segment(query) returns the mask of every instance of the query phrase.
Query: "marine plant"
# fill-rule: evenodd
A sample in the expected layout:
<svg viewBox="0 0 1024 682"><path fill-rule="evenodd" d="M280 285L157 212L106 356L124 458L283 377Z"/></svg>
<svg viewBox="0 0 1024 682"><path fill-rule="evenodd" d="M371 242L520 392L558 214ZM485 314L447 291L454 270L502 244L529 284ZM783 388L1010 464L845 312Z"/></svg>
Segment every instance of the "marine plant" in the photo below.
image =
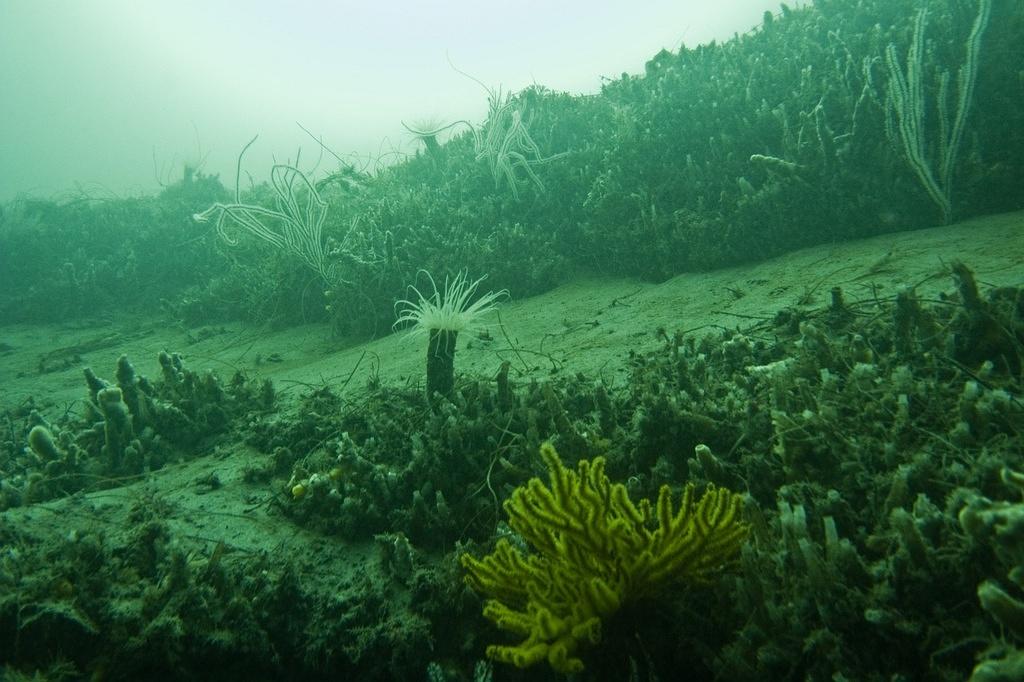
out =
<svg viewBox="0 0 1024 682"><path fill-rule="evenodd" d="M928 131L925 126L925 113L928 108L925 96L924 30L927 15L925 6L915 16L913 38L908 52L906 74L900 65L895 44L891 43L886 47L885 57L889 75L887 106L896 122L887 123L887 132L894 146L901 148L908 163L931 198L940 209L944 222L948 224L952 218L952 186L958 151L964 135L966 119L972 103L982 38L991 13L991 0L979 0L978 13L966 42L965 64L957 71L957 90L955 114L951 117L948 110L949 70L941 70L938 74L938 91L935 105L939 112L939 139L933 162L928 156Z"/></svg>
<svg viewBox="0 0 1024 682"><path fill-rule="evenodd" d="M532 183L539 192L545 190L545 184L532 168L565 157L569 152L562 152L547 156L543 155L539 146L530 133L526 100L523 96L489 87L473 76L452 65L454 70L478 84L486 91L488 100L488 114L486 119L479 127L467 120L459 120L446 124L427 122L410 126L403 123L403 127L424 143L429 152L437 154L440 150L436 141L437 134L463 124L472 132L475 161L486 160L496 186L500 186L502 180L506 181L514 199L518 199L520 186Z"/></svg>
<svg viewBox="0 0 1024 682"><path fill-rule="evenodd" d="M446 276L443 292L437 288L435 281L429 272L424 271L434 291L427 297L414 286L409 287L415 294L416 300L398 300L395 305L398 316L394 326L413 323L412 334L428 333L426 380L426 394L429 401L433 401L435 395L449 396L454 388L454 359L458 334L476 325L482 315L492 311L499 300L508 296L508 291L489 292L470 302L478 286L487 276L469 282L465 272L461 272L451 279Z"/></svg>
<svg viewBox="0 0 1024 682"><path fill-rule="evenodd" d="M585 667L578 650L600 642L602 624L625 604L656 595L676 583L704 584L735 560L749 528L742 518L743 496L711 485L698 500L692 484L685 486L677 509L669 485L661 486L654 508L646 498L635 504L622 483L612 483L605 473L605 459L581 460L575 472L563 466L553 445L546 443L539 450L549 473L549 486L536 477L514 491L504 505L512 529L534 549L528 555L505 538L499 539L493 553L481 559L464 553L460 561L467 571L466 582L476 591L490 596L482 613L500 628L525 637L520 644L487 646L489 658L524 668L546 660L556 672L577 673Z"/></svg>
<svg viewBox="0 0 1024 682"><path fill-rule="evenodd" d="M196 222L206 222L215 216L217 233L228 244L234 246L238 242L228 229L228 225L234 225L265 242L298 257L329 285L346 282L338 272L335 256L339 253L363 261L362 257L357 255L352 245L355 223L346 232L338 248L332 250L323 235L323 227L329 206L321 197L316 187L301 170L290 164L275 164L271 170L271 185L274 195L275 208L271 208L242 202L239 185L242 155L258 138L254 137L239 154L235 188L235 201L231 203L216 202L204 211L192 215Z"/></svg>
<svg viewBox="0 0 1024 682"><path fill-rule="evenodd" d="M502 94L501 90L487 89L489 113L487 119L481 128L473 128L474 144L478 160L486 160L497 186L504 178L514 198L518 198L520 185L531 183L541 192L545 189L544 183L532 168L565 156L567 151L545 157L530 134L527 122L524 118L524 108L517 98L510 93ZM521 177L517 169L525 176Z"/></svg>
<svg viewBox="0 0 1024 682"><path fill-rule="evenodd" d="M1005 582L987 579L978 585L977 594L980 605L1000 626L1002 636L984 651L970 678L970 682L1019 679L1024 672L1024 652L1013 644L1024 640L1024 603L1019 596L1024 585L1024 504L1019 500L1009 501L991 500L974 492L966 495L966 504L958 514L959 524L972 543L981 546L989 545L994 551L995 560L1008 569ZM1016 490L1017 495L1024 496L1024 474L1004 466L999 473L1000 483Z"/></svg>

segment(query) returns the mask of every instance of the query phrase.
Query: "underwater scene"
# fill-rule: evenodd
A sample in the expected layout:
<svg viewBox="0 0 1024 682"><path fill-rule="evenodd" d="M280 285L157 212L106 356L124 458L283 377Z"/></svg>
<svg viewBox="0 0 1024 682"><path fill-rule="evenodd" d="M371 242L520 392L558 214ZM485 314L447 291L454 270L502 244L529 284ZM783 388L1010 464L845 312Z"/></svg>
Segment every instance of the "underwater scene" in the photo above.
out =
<svg viewBox="0 0 1024 682"><path fill-rule="evenodd" d="M257 128L224 175L191 160L153 192L127 196L10 194L0 214L0 680L793 680L1010 682L1024 674L1024 0L817 0L748 17L749 32L650 54L641 73L621 73L590 94L490 83L486 71L449 59L452 78L472 85L485 114L468 120L402 120L410 147L378 163L356 163L310 129L303 154L260 165Z"/></svg>

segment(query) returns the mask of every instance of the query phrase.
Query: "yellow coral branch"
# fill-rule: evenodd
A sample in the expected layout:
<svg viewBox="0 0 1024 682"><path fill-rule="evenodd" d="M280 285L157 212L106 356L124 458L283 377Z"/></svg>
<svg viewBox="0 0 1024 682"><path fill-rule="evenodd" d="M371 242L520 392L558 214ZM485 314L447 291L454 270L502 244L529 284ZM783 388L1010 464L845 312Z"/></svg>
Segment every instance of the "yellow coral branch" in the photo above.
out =
<svg viewBox="0 0 1024 682"><path fill-rule="evenodd" d="M475 590L493 598L485 604L484 615L502 629L527 638L518 645L490 645L486 652L492 659L524 668L545 660L558 672L571 673L584 669L577 650L600 641L602 621L618 610L624 603L655 594L675 582L703 583L734 561L749 529L742 519L742 495L710 486L697 501L693 485L684 487L679 507L675 511L670 487L661 487L654 510L646 499L634 505L622 483L611 483L605 473L605 458L579 462L576 472L563 466L554 446L545 443L539 452L549 471L549 485L535 478L514 491L504 505L511 526L535 551L527 556L502 538L492 554L480 559L464 553L460 561L467 571L466 582Z"/></svg>

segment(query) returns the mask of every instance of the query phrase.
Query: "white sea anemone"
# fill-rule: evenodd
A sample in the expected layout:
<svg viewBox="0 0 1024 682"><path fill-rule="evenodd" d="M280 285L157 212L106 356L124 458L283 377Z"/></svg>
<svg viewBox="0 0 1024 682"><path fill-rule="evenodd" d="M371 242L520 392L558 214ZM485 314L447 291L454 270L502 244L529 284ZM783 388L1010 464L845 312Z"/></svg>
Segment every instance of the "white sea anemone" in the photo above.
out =
<svg viewBox="0 0 1024 682"><path fill-rule="evenodd" d="M433 292L428 298L414 286L410 286L418 300L399 300L395 305L398 316L395 326L413 322L412 335L427 333L429 337L427 352L426 381L426 398L431 405L436 404L437 397L450 398L454 390L454 359L458 334L476 325L482 315L493 310L500 299L508 296L507 290L489 292L470 302L484 276L470 283L465 273L459 273L452 280L446 277L443 292L439 291L433 278L428 272L424 271L432 286Z"/></svg>
<svg viewBox="0 0 1024 682"><path fill-rule="evenodd" d="M394 326L398 327L406 323L414 323L410 334L417 335L432 331L459 332L464 331L476 325L481 316L495 309L496 303L509 295L508 291L488 292L471 303L470 301L480 283L486 279L486 275L470 283L465 273L461 272L451 279L446 276L443 292L438 289L434 280L429 272L422 271L429 280L434 292L429 296L424 296L422 292L414 286L409 287L416 295L417 301L404 299L396 302L395 306L398 316Z"/></svg>

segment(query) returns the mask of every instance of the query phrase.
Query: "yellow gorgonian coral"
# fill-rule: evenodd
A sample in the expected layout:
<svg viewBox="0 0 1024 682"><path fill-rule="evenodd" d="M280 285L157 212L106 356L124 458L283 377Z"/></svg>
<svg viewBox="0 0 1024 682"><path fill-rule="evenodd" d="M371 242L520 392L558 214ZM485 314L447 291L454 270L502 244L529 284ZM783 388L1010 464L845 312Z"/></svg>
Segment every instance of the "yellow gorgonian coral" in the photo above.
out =
<svg viewBox="0 0 1024 682"><path fill-rule="evenodd" d="M612 484L604 472L605 458L580 461L576 472L563 466L552 444L544 444L540 451L550 474L549 486L536 477L515 491L504 505L511 527L535 550L526 555L501 538L493 553L480 560L466 553L460 559L467 571L466 582L475 590L489 596L483 614L500 628L526 637L517 645L490 645L487 650L488 657L523 668L544 660L561 673L579 672L584 664L577 654L581 646L599 643L602 621L627 602L652 595L674 582L703 583L735 559L749 528L741 519L742 496L727 490L709 487L697 501L693 485L685 486L678 511L674 508L670 487L662 486L654 510L648 500L632 503L623 484Z"/></svg>

